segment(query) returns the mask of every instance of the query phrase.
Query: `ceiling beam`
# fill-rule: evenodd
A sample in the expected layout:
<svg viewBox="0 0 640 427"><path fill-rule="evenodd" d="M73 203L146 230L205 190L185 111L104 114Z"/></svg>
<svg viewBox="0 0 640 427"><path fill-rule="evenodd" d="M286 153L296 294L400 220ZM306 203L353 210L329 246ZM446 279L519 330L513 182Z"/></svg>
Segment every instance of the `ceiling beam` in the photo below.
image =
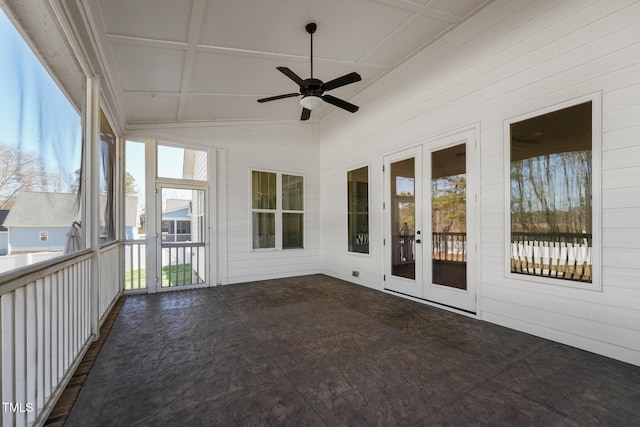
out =
<svg viewBox="0 0 640 427"><path fill-rule="evenodd" d="M192 5L191 17L190 20L188 38L188 46L185 57L185 64L183 69L179 101L178 105L176 121L181 122L184 117L184 113L186 106L188 92L191 82L191 78L195 64L197 43L199 39L205 14L206 0L195 0Z"/></svg>

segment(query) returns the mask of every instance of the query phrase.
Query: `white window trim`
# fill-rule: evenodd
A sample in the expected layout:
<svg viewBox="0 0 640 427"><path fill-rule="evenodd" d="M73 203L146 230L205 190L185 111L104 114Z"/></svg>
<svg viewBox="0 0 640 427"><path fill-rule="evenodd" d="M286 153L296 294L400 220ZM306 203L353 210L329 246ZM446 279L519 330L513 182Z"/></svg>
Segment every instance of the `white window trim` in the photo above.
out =
<svg viewBox="0 0 640 427"><path fill-rule="evenodd" d="M291 251L299 250L306 250L306 237L307 224L306 211L307 193L306 186L307 178L305 174L293 172L272 170L260 168L251 168L249 171L249 190L248 194L249 204L249 252L256 252ZM252 176L253 172L273 173L276 174L276 209L254 209L252 197L253 193L253 181ZM271 248L253 248L253 213L275 213L275 247ZM301 211L295 210L283 210L282 205L282 175L298 176L303 178L303 208ZM283 248L283 213L298 213L303 215L303 236L301 248Z"/></svg>
<svg viewBox="0 0 640 427"><path fill-rule="evenodd" d="M504 243L505 254L504 263L504 276L516 285L535 284L534 289L544 285L598 291L602 291L602 242L601 221L602 199L601 191L602 163L602 93L601 91L568 100L554 103L548 102L545 107L504 120L503 136L504 170L504 210L505 224L504 233L505 238ZM526 275L511 272L511 224L510 159L511 142L510 137L510 124L570 107L592 101L592 243L591 255L592 267L592 282L590 283Z"/></svg>
<svg viewBox="0 0 640 427"><path fill-rule="evenodd" d="M345 176L347 185L346 188L346 223L345 221L347 238L346 243L346 253L351 256L372 258L372 241L371 243L372 227L371 202L372 191L371 193L371 162L366 162L368 163L356 165L347 169ZM369 244L369 249L368 253L353 252L349 250L349 246L348 223L349 219L348 215L349 209L349 196L348 187L349 183L348 178L350 172L360 169L366 167L367 167L367 180L368 188L367 186L368 210L368 222Z"/></svg>

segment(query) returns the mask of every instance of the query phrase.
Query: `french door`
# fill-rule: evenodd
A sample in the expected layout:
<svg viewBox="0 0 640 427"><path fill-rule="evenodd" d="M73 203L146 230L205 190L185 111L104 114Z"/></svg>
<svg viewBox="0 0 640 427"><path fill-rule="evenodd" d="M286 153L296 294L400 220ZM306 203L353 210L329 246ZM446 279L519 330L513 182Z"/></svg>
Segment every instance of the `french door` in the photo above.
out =
<svg viewBox="0 0 640 427"><path fill-rule="evenodd" d="M209 282L208 241L207 186L169 185L157 184L157 207L159 228L157 233L158 255L156 278L158 290L170 290L178 288L204 286Z"/></svg>
<svg viewBox="0 0 640 427"><path fill-rule="evenodd" d="M475 263L476 252L475 231L476 202L475 175L475 140L470 132L441 138L418 147L405 150L385 157L385 200L384 213L385 235L384 240L385 256L384 288L392 291L471 312L476 312Z"/></svg>

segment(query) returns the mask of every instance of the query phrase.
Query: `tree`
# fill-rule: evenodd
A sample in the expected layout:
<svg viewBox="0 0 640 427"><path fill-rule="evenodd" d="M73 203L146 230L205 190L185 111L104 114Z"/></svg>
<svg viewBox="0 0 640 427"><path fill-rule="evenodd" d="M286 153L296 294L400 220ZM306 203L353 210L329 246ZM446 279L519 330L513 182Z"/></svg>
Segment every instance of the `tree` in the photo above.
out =
<svg viewBox="0 0 640 427"><path fill-rule="evenodd" d="M0 209L10 209L13 205L16 195L21 191L37 190L42 188L43 182L43 178L38 156L32 153L26 152L18 147L0 143Z"/></svg>
<svg viewBox="0 0 640 427"><path fill-rule="evenodd" d="M135 177L128 172L126 172L125 179L125 195L129 196L138 195L138 189ZM80 176L81 172L78 168L74 173L74 179L71 185L71 191L74 193L78 193L80 186ZM106 190L103 189L103 194L106 194Z"/></svg>
<svg viewBox="0 0 640 427"><path fill-rule="evenodd" d="M138 193L138 189L135 177L130 173L126 171L125 180L125 192L126 196L130 196L137 195Z"/></svg>

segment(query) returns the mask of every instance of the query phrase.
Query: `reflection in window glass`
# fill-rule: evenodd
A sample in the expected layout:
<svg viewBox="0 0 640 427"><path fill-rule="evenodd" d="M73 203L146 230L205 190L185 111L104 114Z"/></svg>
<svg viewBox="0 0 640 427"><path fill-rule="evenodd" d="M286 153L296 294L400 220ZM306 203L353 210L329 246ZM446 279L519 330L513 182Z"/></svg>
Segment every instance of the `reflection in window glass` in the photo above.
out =
<svg viewBox="0 0 640 427"><path fill-rule="evenodd" d="M415 279L415 208L415 157L399 161L390 164L390 180L392 196L391 205L392 235L392 275L409 279Z"/></svg>
<svg viewBox="0 0 640 427"><path fill-rule="evenodd" d="M283 213L283 249L303 248L303 214L299 213Z"/></svg>
<svg viewBox="0 0 640 427"><path fill-rule="evenodd" d="M591 248L592 243L592 102L581 104L510 124L511 271L515 273L586 282L592 282Z"/></svg>
<svg viewBox="0 0 640 427"><path fill-rule="evenodd" d="M271 213L253 212L253 249L270 248L275 248L275 213Z"/></svg>
<svg viewBox="0 0 640 427"><path fill-rule="evenodd" d="M368 166L347 172L348 196L348 252L369 254L369 226L368 183L369 177Z"/></svg>
<svg viewBox="0 0 640 427"><path fill-rule="evenodd" d="M303 226L304 222L304 181L302 176L298 176L273 172L251 171L252 247L254 249L281 249L304 248Z"/></svg>
<svg viewBox="0 0 640 427"><path fill-rule="evenodd" d="M254 209L263 209L276 210L276 174L268 172L252 171L252 205Z"/></svg>
<svg viewBox="0 0 640 427"><path fill-rule="evenodd" d="M298 211L303 210L303 179L301 176L287 175L282 174L283 210L291 210Z"/></svg>
<svg viewBox="0 0 640 427"><path fill-rule="evenodd" d="M466 214L466 147L464 143L456 146L432 152L431 157L431 195L432 239L432 283L466 290L467 285L466 268L467 255Z"/></svg>
<svg viewBox="0 0 640 427"><path fill-rule="evenodd" d="M158 177L163 178L182 179L187 180L204 181L208 181L207 168L207 152L205 151L162 145L157 145L157 173Z"/></svg>

